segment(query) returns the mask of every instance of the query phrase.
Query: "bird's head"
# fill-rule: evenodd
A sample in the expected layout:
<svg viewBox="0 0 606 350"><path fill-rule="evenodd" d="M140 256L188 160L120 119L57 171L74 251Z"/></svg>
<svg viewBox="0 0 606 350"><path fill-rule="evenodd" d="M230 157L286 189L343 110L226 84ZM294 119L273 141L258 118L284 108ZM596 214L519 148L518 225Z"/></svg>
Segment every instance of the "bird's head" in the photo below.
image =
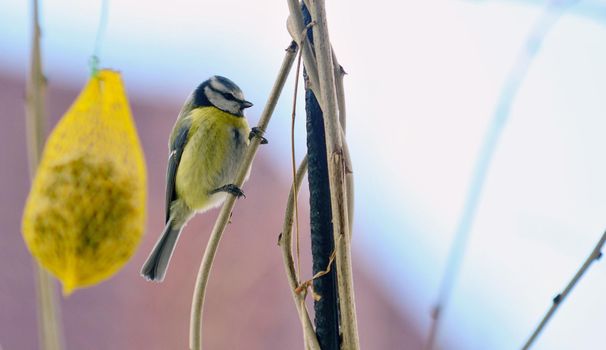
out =
<svg viewBox="0 0 606 350"><path fill-rule="evenodd" d="M228 113L238 116L243 116L243 110L252 106L251 102L245 100L244 96L240 88L230 80L221 76L213 76L198 86L194 93L193 100L193 108L199 107L212 106Z"/></svg>

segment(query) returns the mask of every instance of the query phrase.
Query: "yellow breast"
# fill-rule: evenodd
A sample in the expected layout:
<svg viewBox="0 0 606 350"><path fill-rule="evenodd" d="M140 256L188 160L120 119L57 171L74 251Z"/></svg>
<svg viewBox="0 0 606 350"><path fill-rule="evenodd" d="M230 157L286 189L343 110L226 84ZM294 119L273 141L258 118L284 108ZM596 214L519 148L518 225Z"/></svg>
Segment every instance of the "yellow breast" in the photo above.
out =
<svg viewBox="0 0 606 350"><path fill-rule="evenodd" d="M250 129L245 118L236 116L222 111L214 107L202 107L192 111L187 117L191 119L191 124L187 143L184 149L177 172L175 185L178 197L185 201L188 207L194 210L203 211L221 203L225 196L224 194L210 195L211 191L224 185L232 183L242 159L248 142L248 136Z"/></svg>

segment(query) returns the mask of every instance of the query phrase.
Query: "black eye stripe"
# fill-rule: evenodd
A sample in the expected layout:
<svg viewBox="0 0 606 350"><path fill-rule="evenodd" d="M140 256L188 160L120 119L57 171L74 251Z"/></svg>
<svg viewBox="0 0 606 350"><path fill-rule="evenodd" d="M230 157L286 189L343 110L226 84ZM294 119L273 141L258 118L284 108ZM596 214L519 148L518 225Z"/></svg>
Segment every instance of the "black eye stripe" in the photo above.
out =
<svg viewBox="0 0 606 350"><path fill-rule="evenodd" d="M240 103L244 102L243 101L237 98L231 93L223 92L213 87L213 86L209 84L208 87L214 92L222 95L226 100L231 101L236 101Z"/></svg>
<svg viewBox="0 0 606 350"><path fill-rule="evenodd" d="M232 95L234 94L228 93L221 93L225 99L232 101L234 101L237 99Z"/></svg>

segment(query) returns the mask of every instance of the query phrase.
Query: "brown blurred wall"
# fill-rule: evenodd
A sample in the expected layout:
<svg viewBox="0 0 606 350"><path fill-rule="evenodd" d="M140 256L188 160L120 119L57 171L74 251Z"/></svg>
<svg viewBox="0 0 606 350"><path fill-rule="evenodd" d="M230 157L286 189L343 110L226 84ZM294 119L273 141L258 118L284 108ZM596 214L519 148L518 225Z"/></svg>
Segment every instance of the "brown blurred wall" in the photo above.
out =
<svg viewBox="0 0 606 350"><path fill-rule="evenodd" d="M198 216L185 228L164 283L155 284L144 281L137 273L163 227L164 181L167 153L167 136L172 126L181 101L137 100L132 106L148 167L149 194L147 232L137 253L118 275L94 287L80 290L61 302L67 349L159 349L187 349L190 308L193 287L200 260L217 211ZM206 349L302 349L302 336L297 316L287 285L277 241L288 191L288 169L276 169L262 147L253 167L251 179L244 187L247 198L238 201L231 223L222 240L209 284L204 316L204 344ZM24 80L0 75L0 281L0 347L4 350L37 349L37 340L34 280L31 259L20 235L21 214L29 187L24 134ZM387 286L378 283L370 272L374 267L355 264L354 271L361 345L365 349L420 349L421 342L412 318L402 314L384 290ZM76 96L79 89L50 86L48 93L48 110L49 124L54 125ZM309 254L303 254L303 267L310 266ZM301 231L304 237L308 229L303 220ZM303 251L309 252L309 243L304 240Z"/></svg>

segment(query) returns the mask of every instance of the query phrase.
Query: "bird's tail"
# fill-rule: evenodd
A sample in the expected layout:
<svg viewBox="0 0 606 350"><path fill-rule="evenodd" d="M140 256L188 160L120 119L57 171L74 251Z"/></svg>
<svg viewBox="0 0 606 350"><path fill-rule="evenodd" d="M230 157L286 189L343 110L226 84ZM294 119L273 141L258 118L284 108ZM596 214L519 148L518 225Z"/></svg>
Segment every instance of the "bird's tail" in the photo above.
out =
<svg viewBox="0 0 606 350"><path fill-rule="evenodd" d="M141 274L146 280L159 282L163 281L167 269L177 241L182 228L174 228L171 220L169 220L161 236L158 240L148 258L141 269Z"/></svg>

